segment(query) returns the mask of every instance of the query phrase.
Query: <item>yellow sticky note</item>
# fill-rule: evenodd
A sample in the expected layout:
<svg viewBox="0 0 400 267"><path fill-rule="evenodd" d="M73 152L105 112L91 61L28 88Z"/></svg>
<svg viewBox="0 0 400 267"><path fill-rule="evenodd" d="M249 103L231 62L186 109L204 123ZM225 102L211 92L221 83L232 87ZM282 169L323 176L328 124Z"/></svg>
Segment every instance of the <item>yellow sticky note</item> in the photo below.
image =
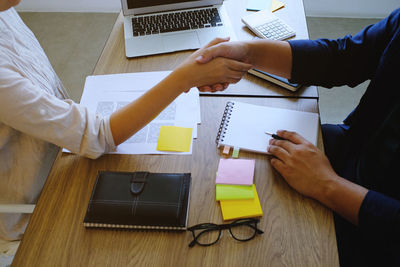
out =
<svg viewBox="0 0 400 267"><path fill-rule="evenodd" d="M192 128L188 128L173 126L161 126L159 135L158 139L157 148L158 151L168 151L185 152L189 152L192 138Z"/></svg>
<svg viewBox="0 0 400 267"><path fill-rule="evenodd" d="M284 3L283 3L278 0L272 0L271 2L270 11L273 12L279 9L284 7L285 6Z"/></svg>
<svg viewBox="0 0 400 267"><path fill-rule="evenodd" d="M254 193L254 199L231 200L221 200L220 202L223 218L224 220L228 220L241 218L258 217L263 215L261 207L255 186L253 187Z"/></svg>
<svg viewBox="0 0 400 267"><path fill-rule="evenodd" d="M222 200L226 200L247 199L253 199L254 197L254 189L253 191L254 184L250 186L244 185L239 185L221 184L217 184L216 187L216 199L217 201Z"/></svg>

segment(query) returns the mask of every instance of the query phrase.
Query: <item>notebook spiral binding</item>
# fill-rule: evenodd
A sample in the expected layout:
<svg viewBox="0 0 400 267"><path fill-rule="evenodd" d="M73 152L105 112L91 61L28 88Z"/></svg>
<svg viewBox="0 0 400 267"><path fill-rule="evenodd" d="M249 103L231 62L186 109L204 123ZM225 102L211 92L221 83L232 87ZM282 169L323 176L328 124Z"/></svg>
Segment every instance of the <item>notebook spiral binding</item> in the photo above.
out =
<svg viewBox="0 0 400 267"><path fill-rule="evenodd" d="M164 226L151 226L131 225L116 224L96 223L90 223L84 222L84 226L90 228L101 228L105 229L109 228L112 229L116 229L121 228L119 229L136 230L159 230L161 231L168 230L172 231L177 230L175 231L182 230L186 230L186 227L182 227Z"/></svg>
<svg viewBox="0 0 400 267"><path fill-rule="evenodd" d="M233 106L234 108L235 103L231 101L228 101L225 108L222 118L221 122L217 135L216 140L216 144L219 145L219 143L224 141L225 135L227 128L229 122L231 117Z"/></svg>

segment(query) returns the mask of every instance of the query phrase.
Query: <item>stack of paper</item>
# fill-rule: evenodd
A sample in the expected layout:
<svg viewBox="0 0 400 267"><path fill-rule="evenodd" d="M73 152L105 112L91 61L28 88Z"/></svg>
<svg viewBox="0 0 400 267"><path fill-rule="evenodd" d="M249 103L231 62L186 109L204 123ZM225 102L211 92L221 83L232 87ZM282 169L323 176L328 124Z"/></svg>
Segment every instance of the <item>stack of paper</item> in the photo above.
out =
<svg viewBox="0 0 400 267"><path fill-rule="evenodd" d="M262 211L255 185L253 183L255 164L255 160L235 159L220 159L216 181L216 200L220 202L223 218L225 220L262 216Z"/></svg>
<svg viewBox="0 0 400 267"><path fill-rule="evenodd" d="M156 118L130 138L118 146L117 151L112 153L125 154L192 154L192 140L197 137L197 124L201 123L199 93L196 88L192 88L188 93L183 93L161 112ZM81 105L86 106L88 110L103 116L109 116L111 113L138 98L168 75L171 71L161 71L159 72L149 72L118 74L90 76L87 77L81 101ZM159 140L160 129L162 129L162 139ZM183 138L172 138L179 136Z"/></svg>

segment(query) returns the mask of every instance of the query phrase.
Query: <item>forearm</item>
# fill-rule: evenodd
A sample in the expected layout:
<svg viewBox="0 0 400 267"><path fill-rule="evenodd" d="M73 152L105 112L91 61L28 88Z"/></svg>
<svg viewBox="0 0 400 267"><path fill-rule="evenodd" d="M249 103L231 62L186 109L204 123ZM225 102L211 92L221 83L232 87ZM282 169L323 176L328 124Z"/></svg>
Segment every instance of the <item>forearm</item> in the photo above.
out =
<svg viewBox="0 0 400 267"><path fill-rule="evenodd" d="M182 92L190 87L184 83L184 79L178 72L173 72L159 83L139 98L122 108L113 113L110 118L110 126L113 136L115 145L119 145L146 125L152 120Z"/></svg>
<svg viewBox="0 0 400 267"><path fill-rule="evenodd" d="M320 192L314 197L320 202L340 215L355 225L358 225L358 216L361 205L368 191L367 189L361 186L351 182L341 177L337 176L331 179L327 180L323 186L323 190L317 190Z"/></svg>
<svg viewBox="0 0 400 267"><path fill-rule="evenodd" d="M249 63L253 65L254 67L273 74L290 79L292 67L292 52L289 43L282 41L260 40L246 42L249 48Z"/></svg>

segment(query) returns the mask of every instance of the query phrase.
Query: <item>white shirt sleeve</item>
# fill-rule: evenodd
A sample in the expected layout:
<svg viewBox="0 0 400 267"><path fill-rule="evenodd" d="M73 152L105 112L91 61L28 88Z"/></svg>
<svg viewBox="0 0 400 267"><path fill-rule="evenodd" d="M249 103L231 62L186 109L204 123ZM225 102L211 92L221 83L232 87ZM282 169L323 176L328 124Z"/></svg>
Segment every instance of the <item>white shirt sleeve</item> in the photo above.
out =
<svg viewBox="0 0 400 267"><path fill-rule="evenodd" d="M0 62L0 122L1 122L17 130L67 149L75 153L91 158L96 158L106 152L115 150L115 146L110 128L109 117L104 118L96 114L91 113L84 107L70 100L62 100L48 93L34 85L30 80L26 78L12 65L5 62Z"/></svg>

